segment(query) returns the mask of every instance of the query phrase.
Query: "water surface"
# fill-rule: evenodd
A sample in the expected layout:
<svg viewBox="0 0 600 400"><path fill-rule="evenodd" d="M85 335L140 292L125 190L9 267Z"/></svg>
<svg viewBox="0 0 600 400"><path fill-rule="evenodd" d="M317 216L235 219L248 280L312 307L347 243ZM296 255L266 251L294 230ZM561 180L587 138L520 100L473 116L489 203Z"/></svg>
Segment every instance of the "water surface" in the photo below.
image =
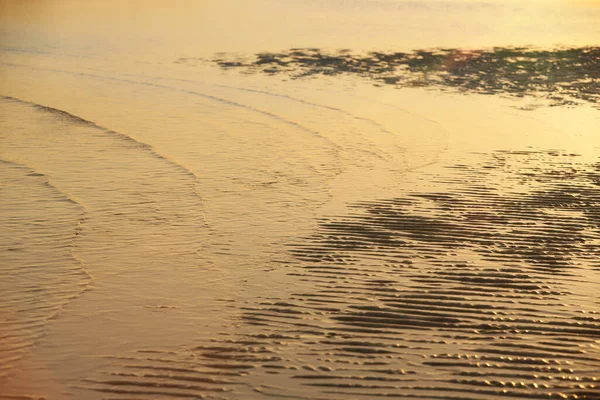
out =
<svg viewBox="0 0 600 400"><path fill-rule="evenodd" d="M0 398L111 399L213 398L218 399L288 398L307 399L387 398L456 399L595 399L600 397L600 263L600 175L598 125L600 8L594 1L425 1L382 0L261 2L165 1L140 2L43 0L32 2L0 2Z"/></svg>

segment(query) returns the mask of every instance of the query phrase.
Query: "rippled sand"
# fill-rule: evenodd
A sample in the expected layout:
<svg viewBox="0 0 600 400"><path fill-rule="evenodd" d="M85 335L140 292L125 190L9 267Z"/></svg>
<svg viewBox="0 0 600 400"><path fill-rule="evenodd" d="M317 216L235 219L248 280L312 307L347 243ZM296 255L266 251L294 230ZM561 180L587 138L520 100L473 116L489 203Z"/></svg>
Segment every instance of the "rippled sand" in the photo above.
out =
<svg viewBox="0 0 600 400"><path fill-rule="evenodd" d="M224 20L225 7L201 2L187 17L151 2L146 15L133 6L93 3L97 13L68 0L43 2L31 9L10 0L0 6L0 33L7 43L0 48L0 399L379 399L600 399L600 200L598 43L587 39L597 28L575 22L594 20L599 11L589 4L544 6L460 1L421 5L406 1L305 3L300 11L261 0L265 15L247 14L254 22L289 13L289 26L248 26L247 37L208 34L244 23L241 7ZM514 32L472 38L481 25L464 25L465 32L450 29L464 17L489 16L488 24L508 24L504 17L526 13L539 30L517 24ZM385 47L392 31L407 40L391 51ZM345 42L352 50L302 47L306 41L323 47ZM564 37L569 46L550 46L541 37ZM286 31L312 20L303 36ZM140 18L116 32L114 20ZM268 42L259 41L271 29L283 33ZM415 28L409 17L431 22L431 26ZM155 28L172 27L157 37Z"/></svg>

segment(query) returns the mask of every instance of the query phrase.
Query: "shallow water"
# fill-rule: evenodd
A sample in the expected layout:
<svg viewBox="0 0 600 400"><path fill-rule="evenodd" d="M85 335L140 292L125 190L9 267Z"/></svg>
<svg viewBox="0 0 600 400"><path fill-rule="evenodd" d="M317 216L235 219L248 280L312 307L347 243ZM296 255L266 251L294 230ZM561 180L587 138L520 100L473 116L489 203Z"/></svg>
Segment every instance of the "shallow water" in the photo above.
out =
<svg viewBox="0 0 600 400"><path fill-rule="evenodd" d="M600 8L595 2L403 1L359 1L227 3L178 1L174 8L161 1L138 3L54 1L3 1L0 10L0 399L298 398L303 399L392 398L423 399L600 398L600 196L598 59Z"/></svg>

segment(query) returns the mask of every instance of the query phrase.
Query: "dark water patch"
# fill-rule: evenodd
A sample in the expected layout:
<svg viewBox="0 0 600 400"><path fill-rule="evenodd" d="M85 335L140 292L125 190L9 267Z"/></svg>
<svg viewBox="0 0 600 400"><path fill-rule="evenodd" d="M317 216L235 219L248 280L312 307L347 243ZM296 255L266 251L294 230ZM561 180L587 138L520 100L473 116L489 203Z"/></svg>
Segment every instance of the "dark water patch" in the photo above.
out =
<svg viewBox="0 0 600 400"><path fill-rule="evenodd" d="M486 50L440 49L420 50L409 52L373 52L366 54L358 54L345 51L328 52L321 49L293 49L276 53L259 53L253 58L243 58L221 54L209 61L224 69L239 69L249 73L279 74L296 78L350 74L370 79L381 85L392 85L398 87L434 87L440 89L452 89L462 92L542 99L551 106L572 106L584 102L596 104L600 102L600 47L588 47L546 50L524 47L497 47ZM187 58L177 60L178 63L193 64L202 59Z"/></svg>

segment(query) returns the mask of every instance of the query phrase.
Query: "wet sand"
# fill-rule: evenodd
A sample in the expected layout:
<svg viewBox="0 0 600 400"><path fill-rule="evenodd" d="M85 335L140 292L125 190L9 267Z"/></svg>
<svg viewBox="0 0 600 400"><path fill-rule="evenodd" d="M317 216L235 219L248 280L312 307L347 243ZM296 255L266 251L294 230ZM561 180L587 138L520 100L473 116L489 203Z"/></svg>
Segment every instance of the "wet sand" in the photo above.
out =
<svg viewBox="0 0 600 400"><path fill-rule="evenodd" d="M179 11L138 13L136 6L122 8L118 18L139 17L120 32L107 30L116 6L97 3L94 16L69 1L49 1L40 15L9 2L1 8L6 42L0 52L0 399L254 399L258 398L329 399L600 399L600 173L598 127L598 43L588 40L593 27L571 30L578 18L594 19L598 9L585 5L527 6L458 2L420 5L401 1L307 4L289 19L290 30L304 17L313 22L305 35L281 35L258 46L258 39L270 29L286 32L283 26L247 29L247 36L205 36L206 25L184 40L176 28L148 43L155 27L190 23ZM454 35L433 34L436 20L501 14L489 20L508 24L508 15L542 10L535 33L522 27L466 40L482 28L474 22L461 33L443 24L437 27ZM431 16L432 26L418 29L411 25L393 28L406 35L392 51L385 47L393 15ZM205 22L225 11L202 2ZM318 14L338 22L322 43L317 43L327 25ZM291 9L274 5L266 15L249 14L259 20ZM549 46L540 37L563 37L569 45ZM565 18L552 29L540 23L559 14ZM364 24L356 33L346 25L360 17ZM327 49L344 41L346 50ZM226 24L235 25L239 9Z"/></svg>

